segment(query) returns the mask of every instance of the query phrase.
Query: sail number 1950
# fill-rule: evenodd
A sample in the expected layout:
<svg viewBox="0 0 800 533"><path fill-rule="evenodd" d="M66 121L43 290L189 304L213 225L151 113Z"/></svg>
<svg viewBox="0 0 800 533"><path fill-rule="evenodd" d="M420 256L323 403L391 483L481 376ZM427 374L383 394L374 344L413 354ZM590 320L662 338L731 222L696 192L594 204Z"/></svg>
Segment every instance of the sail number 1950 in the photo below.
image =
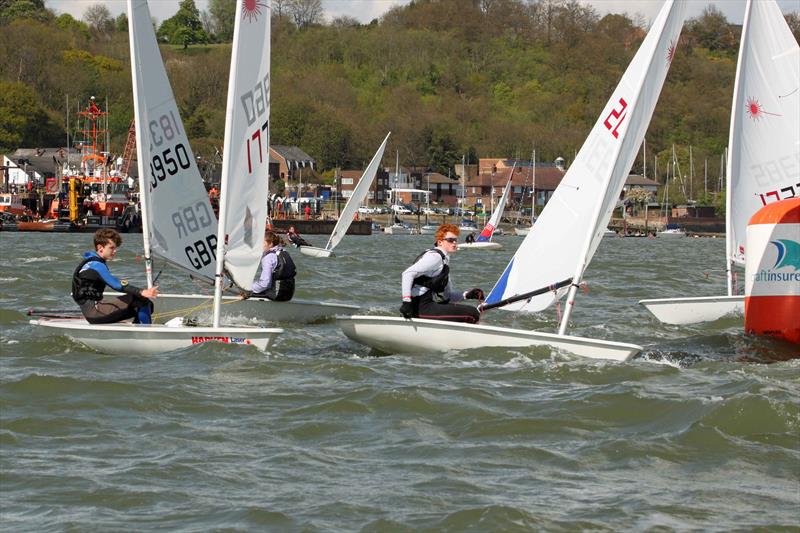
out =
<svg viewBox="0 0 800 533"><path fill-rule="evenodd" d="M182 143L178 143L174 148L167 148L160 154L153 154L150 166L150 182L151 190L156 188L159 182L164 180L168 177L176 174L180 168L185 170L190 167L191 162L186 149Z"/></svg>

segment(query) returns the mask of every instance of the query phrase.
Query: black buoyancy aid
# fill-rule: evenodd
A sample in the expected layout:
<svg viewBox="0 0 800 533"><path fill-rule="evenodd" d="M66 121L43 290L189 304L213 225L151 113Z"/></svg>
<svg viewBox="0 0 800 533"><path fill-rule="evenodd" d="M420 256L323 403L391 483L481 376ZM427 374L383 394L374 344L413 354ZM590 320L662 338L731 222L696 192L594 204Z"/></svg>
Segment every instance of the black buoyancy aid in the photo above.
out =
<svg viewBox="0 0 800 533"><path fill-rule="evenodd" d="M106 283L99 274L92 270L96 275L86 274L82 275L81 271L86 264L95 261L105 263L104 259L94 256L81 261L74 272L72 280L72 296L76 303L82 305L89 300L96 301L100 301L103 297L103 293Z"/></svg>
<svg viewBox="0 0 800 533"><path fill-rule="evenodd" d="M442 270L440 273L434 276L430 276L424 275L414 278L413 284L425 287L437 294L443 294L449 282L449 266L445 261L445 254L437 248L432 248L424 252L417 257L414 262L415 263L421 259L427 252L434 251L440 255L443 263Z"/></svg>
<svg viewBox="0 0 800 533"><path fill-rule="evenodd" d="M283 250L277 251L273 249L266 253L273 253L276 255L277 261L276 265L273 270L273 280L279 281L291 279L294 279L296 275L296 267L290 255Z"/></svg>

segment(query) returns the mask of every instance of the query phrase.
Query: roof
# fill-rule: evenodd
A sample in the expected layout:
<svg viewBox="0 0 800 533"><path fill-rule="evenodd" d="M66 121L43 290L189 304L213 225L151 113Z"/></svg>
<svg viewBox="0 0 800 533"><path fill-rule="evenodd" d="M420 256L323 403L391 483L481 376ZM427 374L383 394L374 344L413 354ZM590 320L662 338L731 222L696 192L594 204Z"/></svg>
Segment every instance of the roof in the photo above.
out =
<svg viewBox="0 0 800 533"><path fill-rule="evenodd" d="M290 165L293 163L298 166L304 166L309 165L313 167L316 163L314 159L298 147L294 146L275 145L271 145L270 149L283 159Z"/></svg>
<svg viewBox="0 0 800 533"><path fill-rule="evenodd" d="M11 160L24 169L27 162L27 171L35 171L42 175L55 175L57 168L62 168L64 163L68 163L71 168L80 168L82 153L75 148L53 147L51 148L19 148L13 153L6 156ZM138 176L138 168L134 160L130 166L129 173L129 177L136 179ZM113 157L120 157L120 153Z"/></svg>
<svg viewBox="0 0 800 533"><path fill-rule="evenodd" d="M659 186L659 183L653 180L640 175L630 174L626 180L625 185L636 186L648 186L655 187Z"/></svg>
<svg viewBox="0 0 800 533"><path fill-rule="evenodd" d="M436 184L457 185L459 184L459 180L457 176L451 178L440 173L436 172L429 172L424 174L423 174L421 179L422 185L427 186L429 182L432 185Z"/></svg>
<svg viewBox="0 0 800 533"><path fill-rule="evenodd" d="M565 173L555 167L539 167L538 164L535 168L535 188L538 190L554 190L561 181ZM485 172L468 180L465 186L472 187L489 186L490 182L496 187L502 187L508 178L513 168L499 168L492 178L492 173ZM530 187L531 183L531 170L518 167L514 170L514 175L512 179L512 185L518 187L526 186Z"/></svg>

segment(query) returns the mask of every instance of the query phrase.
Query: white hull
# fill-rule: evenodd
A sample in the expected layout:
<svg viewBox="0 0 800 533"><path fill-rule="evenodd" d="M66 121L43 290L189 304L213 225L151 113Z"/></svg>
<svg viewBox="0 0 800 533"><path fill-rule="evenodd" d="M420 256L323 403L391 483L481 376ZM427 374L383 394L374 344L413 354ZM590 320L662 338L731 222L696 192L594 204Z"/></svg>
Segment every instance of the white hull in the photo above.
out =
<svg viewBox="0 0 800 533"><path fill-rule="evenodd" d="M529 233L531 228L530 227L524 228L515 227L514 229L515 235L520 236L527 236Z"/></svg>
<svg viewBox="0 0 800 533"><path fill-rule="evenodd" d="M427 226L427 225L421 227L419 233L422 235L433 235L437 232L438 226Z"/></svg>
<svg viewBox="0 0 800 533"><path fill-rule="evenodd" d="M465 233L473 233L478 234L480 233L480 229L475 226L459 226L459 228L460 232Z"/></svg>
<svg viewBox="0 0 800 533"><path fill-rule="evenodd" d="M737 296L699 297L642 300L638 301L661 322L676 325L683 325L714 321L727 316L744 316L744 296Z"/></svg>
<svg viewBox="0 0 800 533"><path fill-rule="evenodd" d="M286 302L273 301L262 298L251 298L243 301L237 296L222 296L221 321L229 324L238 320L258 321L258 323L269 322L309 323L338 315L350 315L360 310L359 306L312 301L297 299ZM212 295L190 294L160 294L155 302L154 321L165 322L177 316L188 317L201 317L201 322L210 321L213 301ZM116 293L105 292L110 296Z"/></svg>
<svg viewBox="0 0 800 533"><path fill-rule="evenodd" d="M283 333L283 329L275 328L221 327L171 327L160 325L147 325L127 323L105 324L89 324L85 319L40 319L31 320L31 324L54 329L98 352L113 355L152 355L189 347L210 341L252 346L265 351L276 335Z"/></svg>
<svg viewBox="0 0 800 533"><path fill-rule="evenodd" d="M503 248L501 244L489 241L490 242L479 242L478 241L471 243L458 243L458 250L499 250Z"/></svg>
<svg viewBox="0 0 800 533"><path fill-rule="evenodd" d="M412 234L412 230L406 227L402 226L396 226L388 226L384 228L384 233L388 234L397 235L408 235Z"/></svg>
<svg viewBox="0 0 800 533"><path fill-rule="evenodd" d="M309 246L300 246L299 249L300 253L312 257L321 258L336 257L332 250L317 247Z"/></svg>
<svg viewBox="0 0 800 533"><path fill-rule="evenodd" d="M350 317L337 317L336 321L346 336L353 340L385 353L441 352L488 347L519 347L548 346L583 357L624 361L630 359L642 350L641 346L586 338L482 325L475 325L424 319L406 319L398 317L372 316L354 316Z"/></svg>
<svg viewBox="0 0 800 533"><path fill-rule="evenodd" d="M677 238L686 237L686 233L682 230L665 230L657 233L658 237L663 238Z"/></svg>

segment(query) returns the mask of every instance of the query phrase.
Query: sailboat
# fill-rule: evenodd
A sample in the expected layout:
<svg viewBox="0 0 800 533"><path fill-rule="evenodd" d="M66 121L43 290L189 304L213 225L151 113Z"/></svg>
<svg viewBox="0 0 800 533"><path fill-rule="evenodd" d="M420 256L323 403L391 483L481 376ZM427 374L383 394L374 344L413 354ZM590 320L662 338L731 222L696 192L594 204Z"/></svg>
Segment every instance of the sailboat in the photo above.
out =
<svg viewBox="0 0 800 533"><path fill-rule="evenodd" d="M671 203L669 197L669 185L670 181L669 164L668 162L666 181L664 191L664 210L665 226L663 230L656 233L658 237L671 239L685 237L686 233L678 225L669 222L671 210ZM675 154L674 144L672 149L673 159L672 163L673 167L673 178L676 176L677 160Z"/></svg>
<svg viewBox="0 0 800 533"><path fill-rule="evenodd" d="M223 171L219 221L215 232L213 213L207 196L197 193L199 180L195 180L190 169L197 171L185 131L179 117L176 103L161 63L143 62L143 58L157 57L158 49L146 0L128 0L129 27L136 131L146 269L148 286L153 286L149 237L154 239L152 250L168 261L208 279L216 279L220 289L223 267L242 290L249 290L260 260L266 220L266 179L253 179L253 175L265 176L269 159L228 158ZM39 325L56 329L95 350L113 354L155 354L209 341L253 345L263 350L284 330L279 328L225 327L220 325L218 310L221 304L221 290L216 290L214 301L214 323L209 327L127 324L90 324L84 319L38 319ZM255 87L261 98L259 108L251 107L259 133L268 140L269 92L269 13L257 13L243 20L241 1L238 5L229 91L225 144L225 154L231 154L233 139L249 148L250 134L245 129L245 113L233 96ZM229 207L239 208L238 224L226 218L225 213ZM249 61L238 53L240 47L249 44ZM232 166L237 159L248 164L250 172ZM227 239L217 239L217 235L225 235Z"/></svg>
<svg viewBox="0 0 800 533"><path fill-rule="evenodd" d="M218 240L214 215L181 120L152 28L146 2L136 2L134 14L143 16L130 27L132 63L135 67L134 80L136 104L142 109L142 117L137 117L138 145L144 145L148 152L139 161L153 161L153 187L143 177L151 174L140 171L140 191L148 203L149 223L144 234L144 252L148 286L153 285L151 252L212 286L215 275L214 262ZM260 322L284 321L294 323L311 322L331 316L356 312L357 306L296 299L286 302L255 298L243 300L237 295L222 295L222 316L225 321ZM213 295L162 293L156 303L155 322L182 316L206 322L211 320L213 309ZM261 164L267 159L266 130L251 131L242 148L245 175L252 175L254 160ZM242 95L245 115L237 120L248 122L258 120L254 113L268 105L269 84L267 79L267 84ZM180 138L181 153L167 153L163 139L169 133ZM256 216L247 206L239 205L241 199L231 198L236 204L233 209L241 219ZM168 131L163 134L144 126L153 122L173 125L175 132ZM241 10L249 28L252 16L245 3ZM167 157L178 157L177 171L167 176L172 167ZM261 227L261 233L252 235L249 240L262 240L255 235L264 235ZM266 166L263 175L263 186L267 188ZM158 153L149 154L150 143L154 146Z"/></svg>
<svg viewBox="0 0 800 533"><path fill-rule="evenodd" d="M366 197L377 173L390 133L385 138L361 177L350 198L343 209L327 243L325 248L310 246L301 246L299 249L302 254L314 257L334 257L333 250L345 236L354 219L358 208Z"/></svg>
<svg viewBox="0 0 800 533"><path fill-rule="evenodd" d="M800 195L800 173L797 163L800 157L800 49L775 0L749 1L746 5L732 106L728 158L726 228L727 295L722 296L652 299L639 301L661 322L677 325L711 321L730 315L742 315L744 311L744 296L735 294L733 264L743 266L745 261L745 239L747 223L756 212L768 203Z"/></svg>
<svg viewBox="0 0 800 533"><path fill-rule="evenodd" d="M514 230L516 236L527 236L529 233L531 228L535 222L536 190L536 151L532 149L531 168L531 225L528 227L515 227Z"/></svg>
<svg viewBox="0 0 800 533"><path fill-rule="evenodd" d="M661 238L676 238L685 237L686 233L676 224L669 223L671 204L669 198L669 184L670 180L669 169L669 164L668 162L666 181L664 191L664 197L663 201L664 209L665 226L663 230L657 232L657 236ZM673 172L675 172L675 167L673 162ZM674 156L674 146L673 148L673 158Z"/></svg>
<svg viewBox="0 0 800 533"><path fill-rule="evenodd" d="M425 319L406 319L398 317L356 316L336 319L345 336L386 353L444 351L497 346L513 347L546 345L582 357L628 360L642 350L638 345L565 335L580 281L602 237L647 128L676 48L686 9L686 0L667 0L638 51L567 173L482 306L483 311L495 308L524 312L541 311L557 301L569 287L566 306L557 334L482 325L473 325Z"/></svg>
<svg viewBox="0 0 800 533"><path fill-rule="evenodd" d="M430 197L431 193L430 186L430 173L427 177L428 182L426 198L426 208L425 213L426 223L419 228L419 235L435 235L436 231L437 231L439 226L435 224L431 224L429 218L431 212L430 205ZM448 178L449 176L449 170L448 172Z"/></svg>
<svg viewBox="0 0 800 533"><path fill-rule="evenodd" d="M410 227L400 221L397 212L394 208L399 205L398 183L400 178L399 155L399 150L396 155L396 163L395 182L393 194L393 207L391 215L394 217L394 223L384 228L384 233L395 235L409 235L413 232Z"/></svg>
<svg viewBox="0 0 800 533"><path fill-rule="evenodd" d="M495 230L499 224L510 193L514 171L516 167L516 162L511 170L509 177L497 206L490 219L474 242L470 243L462 243L458 245L459 249L497 250L502 249L502 245L492 241Z"/></svg>

